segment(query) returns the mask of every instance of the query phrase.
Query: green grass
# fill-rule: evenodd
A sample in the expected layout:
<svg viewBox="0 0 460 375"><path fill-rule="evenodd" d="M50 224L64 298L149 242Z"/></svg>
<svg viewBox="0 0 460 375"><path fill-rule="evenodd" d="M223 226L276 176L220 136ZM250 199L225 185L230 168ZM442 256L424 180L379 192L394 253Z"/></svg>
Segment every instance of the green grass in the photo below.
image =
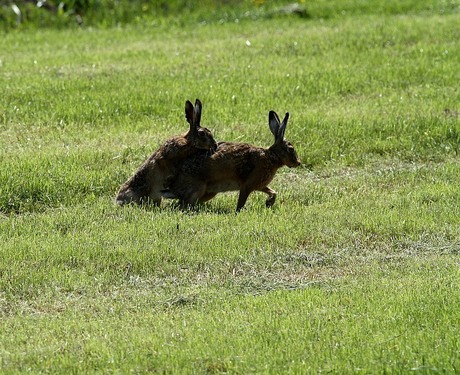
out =
<svg viewBox="0 0 460 375"><path fill-rule="evenodd" d="M204 373L292 372L297 373L328 371L344 373L363 372L435 372L454 373L459 365L457 340L459 317L458 311L450 308L460 302L458 294L452 295L452 288L458 288L458 271L452 271L455 265L445 259L433 258L405 268L406 274L373 269L369 274L330 283L305 284L303 290L270 292L259 295L236 295L226 292L209 296L209 292L198 290L191 296L153 301L143 294L154 288L144 279L133 281L121 290L115 289L94 296L92 301L83 303L78 295L73 295L64 303L47 305L45 311L34 311L33 318L20 316L6 322L16 334L11 342L4 339L9 355L4 355L6 364L19 370L30 368L50 369L54 372L134 371ZM414 288L423 288L423 294L417 293Z"/></svg>
<svg viewBox="0 0 460 375"><path fill-rule="evenodd" d="M459 51L458 1L401 1L323 1L302 3L309 16L282 15L275 10L281 3L258 6L252 3L187 10L172 23L168 14L155 18L151 15L123 26L71 28L18 30L3 34L0 40L0 368L2 373L338 373L459 373L460 197ZM274 208L266 210L263 194L253 193L242 212L235 216L236 194L222 194L196 210L182 212L169 200L159 208L117 207L113 201L118 188L151 152L168 137L186 131L183 102L197 98L204 102L203 122L219 140L242 141L269 147L268 110L292 113L286 136L295 145L303 164L299 169L281 169L271 185L279 193Z"/></svg>

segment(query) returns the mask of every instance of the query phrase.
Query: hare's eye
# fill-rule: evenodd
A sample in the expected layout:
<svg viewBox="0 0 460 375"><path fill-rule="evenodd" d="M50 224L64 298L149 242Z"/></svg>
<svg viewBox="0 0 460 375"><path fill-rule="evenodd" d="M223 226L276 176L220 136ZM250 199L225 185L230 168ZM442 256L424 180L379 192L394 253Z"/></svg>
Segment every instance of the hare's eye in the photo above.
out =
<svg viewBox="0 0 460 375"><path fill-rule="evenodd" d="M204 137L205 135L205 133L204 132L200 132L198 133L200 137Z"/></svg>

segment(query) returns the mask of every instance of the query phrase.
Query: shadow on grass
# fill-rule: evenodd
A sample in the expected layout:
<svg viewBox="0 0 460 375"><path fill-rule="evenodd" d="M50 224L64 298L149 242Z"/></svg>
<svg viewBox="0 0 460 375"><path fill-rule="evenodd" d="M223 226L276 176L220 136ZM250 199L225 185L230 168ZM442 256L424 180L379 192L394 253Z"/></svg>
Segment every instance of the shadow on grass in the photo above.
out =
<svg viewBox="0 0 460 375"><path fill-rule="evenodd" d="M179 202L175 200L166 200L159 206L151 203L147 201L140 204L132 203L126 204L120 207L120 209L127 208L127 207L138 208L147 212L157 212L162 211L181 212L190 215L195 215L199 214L208 213L222 215L237 214L233 208L207 203L183 206Z"/></svg>

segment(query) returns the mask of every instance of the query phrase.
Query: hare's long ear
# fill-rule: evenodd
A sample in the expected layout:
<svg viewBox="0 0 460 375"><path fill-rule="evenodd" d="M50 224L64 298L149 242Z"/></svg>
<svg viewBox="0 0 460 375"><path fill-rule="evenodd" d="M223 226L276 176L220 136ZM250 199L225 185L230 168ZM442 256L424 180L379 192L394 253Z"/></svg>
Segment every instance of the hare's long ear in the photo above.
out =
<svg viewBox="0 0 460 375"><path fill-rule="evenodd" d="M273 135L275 136L275 139L276 141L277 137L279 131L280 123L278 115L274 111L270 111L269 114L269 127Z"/></svg>
<svg viewBox="0 0 460 375"><path fill-rule="evenodd" d="M289 117L289 113L286 113L284 118L279 129L278 134L276 137L276 140L281 142L282 141L284 140L284 135L287 124Z"/></svg>
<svg viewBox="0 0 460 375"><path fill-rule="evenodd" d="M198 99L196 99L195 104L195 113L194 124L196 128L200 127L201 116L202 108L202 104L200 100Z"/></svg>
<svg viewBox="0 0 460 375"><path fill-rule="evenodd" d="M189 101L187 100L185 104L185 116L187 121L190 125L191 130L194 126L194 108L193 104Z"/></svg>

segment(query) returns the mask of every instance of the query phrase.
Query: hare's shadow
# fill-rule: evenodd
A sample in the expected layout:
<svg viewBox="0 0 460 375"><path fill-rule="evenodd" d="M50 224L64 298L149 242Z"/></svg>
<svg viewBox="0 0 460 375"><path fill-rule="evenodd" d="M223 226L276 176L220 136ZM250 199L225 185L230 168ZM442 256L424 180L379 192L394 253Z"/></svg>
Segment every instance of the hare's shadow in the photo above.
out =
<svg viewBox="0 0 460 375"><path fill-rule="evenodd" d="M176 202L167 203L163 206L168 208L171 210L176 210L185 213L193 215L195 214L206 213L221 215L227 215L236 213L234 209L227 207L222 206L215 203L209 203L209 202L190 205L183 207L179 202L175 201Z"/></svg>
<svg viewBox="0 0 460 375"><path fill-rule="evenodd" d="M222 215L236 214L236 212L233 208L220 206L213 203L203 203L191 205L184 207L177 201L169 201L163 202L160 206L152 204L148 202L142 202L141 204L135 205L141 209L150 212L159 212L166 209L167 210L180 212L192 215L203 213L209 213L213 214Z"/></svg>

